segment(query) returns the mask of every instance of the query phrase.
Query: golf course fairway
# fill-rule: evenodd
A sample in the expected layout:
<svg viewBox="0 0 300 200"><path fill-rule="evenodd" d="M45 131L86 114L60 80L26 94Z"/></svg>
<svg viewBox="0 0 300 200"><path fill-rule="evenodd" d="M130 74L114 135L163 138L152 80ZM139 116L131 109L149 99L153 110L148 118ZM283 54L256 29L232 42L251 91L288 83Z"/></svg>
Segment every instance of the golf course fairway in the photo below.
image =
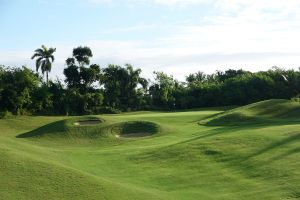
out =
<svg viewBox="0 0 300 200"><path fill-rule="evenodd" d="M0 199L6 200L15 199L61 199L146 200L150 199L183 200L266 200L270 199L287 200L300 199L300 103L286 100L269 100L229 110L225 108L204 108L196 111L174 112L138 112L110 115L71 117L23 116L0 120Z"/></svg>

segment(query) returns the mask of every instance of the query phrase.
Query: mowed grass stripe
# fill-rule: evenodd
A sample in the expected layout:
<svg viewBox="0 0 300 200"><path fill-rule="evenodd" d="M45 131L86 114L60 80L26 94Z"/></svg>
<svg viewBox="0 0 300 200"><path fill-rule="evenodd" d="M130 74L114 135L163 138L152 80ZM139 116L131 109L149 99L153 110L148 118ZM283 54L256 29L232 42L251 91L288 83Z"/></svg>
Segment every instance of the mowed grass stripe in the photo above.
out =
<svg viewBox="0 0 300 200"><path fill-rule="evenodd" d="M300 195L299 150L300 142L300 114L296 111L299 105L285 100L271 100L223 112L221 108L184 112L144 112L97 116L105 120L95 127L73 128L72 123L67 124L69 132L56 131L55 126L51 128L51 132L39 137L18 138L18 135L37 130L38 135L40 127L63 120L75 120L71 117L24 117L0 121L1 132L0 137L0 165L1 169L0 192L1 199L77 199L231 199L299 199ZM134 138L116 138L111 128L127 122L133 123L143 121L159 125L159 132L146 137ZM243 117L237 118L232 113L251 115L251 119ZM142 123L138 123L138 127L127 130L143 131ZM218 118L218 125L209 122Z"/></svg>

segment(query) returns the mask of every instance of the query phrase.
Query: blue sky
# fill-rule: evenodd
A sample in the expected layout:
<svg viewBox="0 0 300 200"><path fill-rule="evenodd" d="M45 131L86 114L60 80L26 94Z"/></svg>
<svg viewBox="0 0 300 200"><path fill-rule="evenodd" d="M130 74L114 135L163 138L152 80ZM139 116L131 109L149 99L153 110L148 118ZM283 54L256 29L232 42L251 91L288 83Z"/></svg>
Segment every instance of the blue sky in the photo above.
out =
<svg viewBox="0 0 300 200"><path fill-rule="evenodd" d="M151 77L152 71L162 70L181 80L189 73L199 71L210 73L219 70L244 68L252 71L265 70L273 66L279 66L289 68L298 68L300 64L300 23L300 2L296 0L251 0L247 1L241 0L63 0L0 0L0 64L15 66L27 65L34 69L34 63L30 60L33 50L43 45L57 48L56 57L51 77L61 76L64 66L64 60L71 55L72 48L81 45L86 45L91 47L94 53L92 61L104 67L109 63L119 64L130 63L142 69L146 77Z"/></svg>

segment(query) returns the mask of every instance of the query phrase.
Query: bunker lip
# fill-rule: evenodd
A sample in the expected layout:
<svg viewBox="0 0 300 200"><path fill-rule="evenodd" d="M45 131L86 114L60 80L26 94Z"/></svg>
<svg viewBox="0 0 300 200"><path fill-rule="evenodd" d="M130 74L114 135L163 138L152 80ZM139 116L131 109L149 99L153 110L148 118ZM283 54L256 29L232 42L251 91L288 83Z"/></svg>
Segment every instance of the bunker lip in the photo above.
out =
<svg viewBox="0 0 300 200"><path fill-rule="evenodd" d="M112 128L112 134L117 138L143 138L150 137L159 132L159 128L158 125L152 122L144 121L126 121L128 122L123 122L116 125Z"/></svg>
<svg viewBox="0 0 300 200"><path fill-rule="evenodd" d="M147 137L153 135L152 133L142 132L138 132L140 133L128 133L119 135L119 134L115 136L118 138L138 138Z"/></svg>
<svg viewBox="0 0 300 200"><path fill-rule="evenodd" d="M76 122L74 122L74 125L77 126L92 126L102 123L102 121L98 119L92 119L88 120L80 120Z"/></svg>

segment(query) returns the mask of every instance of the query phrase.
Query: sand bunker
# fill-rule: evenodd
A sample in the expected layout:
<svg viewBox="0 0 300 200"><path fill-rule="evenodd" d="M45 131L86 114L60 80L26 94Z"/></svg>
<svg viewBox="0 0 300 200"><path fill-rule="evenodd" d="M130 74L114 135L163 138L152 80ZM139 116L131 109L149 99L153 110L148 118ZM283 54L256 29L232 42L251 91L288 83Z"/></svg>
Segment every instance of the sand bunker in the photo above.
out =
<svg viewBox="0 0 300 200"><path fill-rule="evenodd" d="M158 133L159 129L158 125L152 122L142 121L128 121L130 122L125 122L118 125L113 128L112 131L116 138L140 138L152 136L153 134Z"/></svg>
<svg viewBox="0 0 300 200"><path fill-rule="evenodd" d="M73 124L76 126L93 126L98 124L102 122L101 120L96 119L94 120L84 120L78 121Z"/></svg>
<svg viewBox="0 0 300 200"><path fill-rule="evenodd" d="M151 133L144 132L140 133L129 133L120 135L116 135L117 138L134 138L145 137L150 136L153 134Z"/></svg>

